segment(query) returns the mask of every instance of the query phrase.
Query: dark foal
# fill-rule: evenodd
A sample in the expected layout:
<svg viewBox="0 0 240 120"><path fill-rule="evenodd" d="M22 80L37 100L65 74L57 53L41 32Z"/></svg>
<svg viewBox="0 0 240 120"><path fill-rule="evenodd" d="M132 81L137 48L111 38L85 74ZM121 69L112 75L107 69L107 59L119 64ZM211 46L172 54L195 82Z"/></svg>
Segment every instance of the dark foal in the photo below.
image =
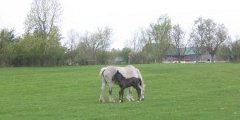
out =
<svg viewBox="0 0 240 120"><path fill-rule="evenodd" d="M142 85L141 79L134 77L128 78L126 79L118 70L113 77L112 80L117 84L120 86L119 97L120 102L123 102L124 89L130 87L134 87L136 90L138 95L138 99L140 100L141 92L141 83Z"/></svg>

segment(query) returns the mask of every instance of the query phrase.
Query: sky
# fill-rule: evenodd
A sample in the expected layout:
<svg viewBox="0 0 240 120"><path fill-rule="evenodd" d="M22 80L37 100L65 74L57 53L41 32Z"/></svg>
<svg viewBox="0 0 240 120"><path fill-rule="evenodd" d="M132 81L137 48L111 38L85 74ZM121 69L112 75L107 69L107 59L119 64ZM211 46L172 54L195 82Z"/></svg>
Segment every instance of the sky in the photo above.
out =
<svg viewBox="0 0 240 120"><path fill-rule="evenodd" d="M63 13L61 17L61 22L60 24L61 32L64 38L62 41L63 44L67 42L68 33L72 30L79 32L77 33L84 34L86 31L91 32L95 32L98 27L101 28L106 26L110 27L113 31L112 44L111 48L122 48L129 45L129 40L133 39L134 34L140 29L148 27L152 23L156 22L157 19L162 15L167 14L171 19L173 24L179 24L186 33L186 39L188 39L188 35L190 32L194 22L198 17L208 18L212 19L217 23L223 23L228 29L228 31L233 40L239 38L240 32L240 0L60 0L61 5L63 9ZM29 11L31 6L32 0L0 0L0 29L4 28L15 29L17 35L21 35L24 31L24 22Z"/></svg>

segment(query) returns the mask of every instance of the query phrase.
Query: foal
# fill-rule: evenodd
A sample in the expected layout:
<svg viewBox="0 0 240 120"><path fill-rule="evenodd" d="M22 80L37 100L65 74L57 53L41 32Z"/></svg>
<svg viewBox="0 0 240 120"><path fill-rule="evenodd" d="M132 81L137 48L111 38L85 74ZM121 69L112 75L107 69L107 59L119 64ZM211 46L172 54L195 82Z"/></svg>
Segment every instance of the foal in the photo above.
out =
<svg viewBox="0 0 240 120"><path fill-rule="evenodd" d="M141 89L142 82L141 79L134 77L128 78L126 79L118 70L113 77L112 80L113 81L120 86L119 97L119 102L123 102L124 89L132 86L133 87L136 89L138 96L139 101L140 99L142 87Z"/></svg>

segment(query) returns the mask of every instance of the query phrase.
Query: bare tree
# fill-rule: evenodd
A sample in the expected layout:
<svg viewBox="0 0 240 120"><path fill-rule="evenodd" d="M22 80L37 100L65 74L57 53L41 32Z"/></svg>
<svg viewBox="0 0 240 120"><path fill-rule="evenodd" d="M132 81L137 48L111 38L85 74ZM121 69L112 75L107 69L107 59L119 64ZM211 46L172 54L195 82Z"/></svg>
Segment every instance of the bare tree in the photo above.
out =
<svg viewBox="0 0 240 120"><path fill-rule="evenodd" d="M203 20L202 18L198 18L194 23L193 28L192 26L192 30L190 34L189 45L193 51L197 54L197 59L196 57L197 62L199 61L200 57L200 55L204 53L204 31Z"/></svg>
<svg viewBox="0 0 240 120"><path fill-rule="evenodd" d="M216 24L213 20L209 19L208 19L197 18L199 19L195 21L194 28L191 34L191 38L195 44L196 47L200 46L201 50L203 47L211 56L211 62L214 63L214 57L216 53L218 48L228 37L228 35L226 27L222 24Z"/></svg>
<svg viewBox="0 0 240 120"><path fill-rule="evenodd" d="M106 27L104 29L100 28L98 28L97 32L90 34L87 32L84 36L80 38L80 44L83 44L80 46L85 46L85 47L89 52L89 56L91 56L91 61L94 61L96 65L97 63L97 52L100 51L105 51L109 48L111 41L112 30L110 28Z"/></svg>
<svg viewBox="0 0 240 120"><path fill-rule="evenodd" d="M183 56L184 56L186 49L186 45L184 41L185 34L179 25L174 25L172 31L171 35L173 47L175 48L176 53L178 57L178 63L180 63L182 55Z"/></svg>
<svg viewBox="0 0 240 120"><path fill-rule="evenodd" d="M69 41L68 45L69 44L68 48L69 46L68 53L69 56L68 56L70 59L69 64L74 64L75 62L75 60L77 56L77 49L76 51L78 43L80 38L79 39L79 34L75 31L74 30L70 30L68 34L68 39L69 39L68 43Z"/></svg>
<svg viewBox="0 0 240 120"><path fill-rule="evenodd" d="M59 21L62 14L62 9L60 3L57 1L59 0L33 0L30 11L27 16L27 18L25 22L25 29L27 33L37 31L41 33L44 38L45 36L45 38L50 35L58 25L57 24Z"/></svg>
<svg viewBox="0 0 240 120"><path fill-rule="evenodd" d="M76 31L72 30L70 30L68 34L69 43L70 51L72 51L76 49L77 48L77 44L78 44L80 38L78 33Z"/></svg>
<svg viewBox="0 0 240 120"><path fill-rule="evenodd" d="M130 49L131 47L132 51L136 52L140 52L146 44L148 42L148 38L147 31L143 29L139 29L134 35L133 39L129 41L131 43L129 43L130 45Z"/></svg>
<svg viewBox="0 0 240 120"><path fill-rule="evenodd" d="M135 32L133 37L134 38L130 40L129 43L129 48L131 48L131 52L130 50L128 57L129 63L128 61L129 65L131 60L132 63L143 63L144 61L144 57L145 59L147 55L146 56L142 55L144 54L143 49L147 43L148 39L147 41L148 34L147 36L147 31L144 29L137 29L139 30ZM148 53L146 54L151 54L152 53ZM121 50L124 51L124 50L125 49Z"/></svg>

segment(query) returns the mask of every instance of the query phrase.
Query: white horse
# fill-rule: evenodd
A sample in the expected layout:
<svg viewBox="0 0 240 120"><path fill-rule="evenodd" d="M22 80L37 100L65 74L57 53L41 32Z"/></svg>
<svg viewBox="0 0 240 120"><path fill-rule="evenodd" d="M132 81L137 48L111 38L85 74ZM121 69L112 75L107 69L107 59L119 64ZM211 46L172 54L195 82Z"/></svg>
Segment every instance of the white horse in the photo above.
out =
<svg viewBox="0 0 240 120"><path fill-rule="evenodd" d="M115 102L115 101L112 96L112 87L114 82L112 81L113 77L116 73L118 71L126 78L130 78L134 77L138 78L142 81L141 92L140 100L142 100L144 99L144 95L145 87L142 76L139 70L140 69L138 69L131 65L129 65L125 67L112 66L108 66L101 69L99 75L101 79L102 82L100 95L99 100L99 102L104 102L104 93L106 84L110 85L109 86L109 101L111 102ZM134 100L132 94L132 87L130 87L128 93L127 99L130 101L132 101Z"/></svg>

